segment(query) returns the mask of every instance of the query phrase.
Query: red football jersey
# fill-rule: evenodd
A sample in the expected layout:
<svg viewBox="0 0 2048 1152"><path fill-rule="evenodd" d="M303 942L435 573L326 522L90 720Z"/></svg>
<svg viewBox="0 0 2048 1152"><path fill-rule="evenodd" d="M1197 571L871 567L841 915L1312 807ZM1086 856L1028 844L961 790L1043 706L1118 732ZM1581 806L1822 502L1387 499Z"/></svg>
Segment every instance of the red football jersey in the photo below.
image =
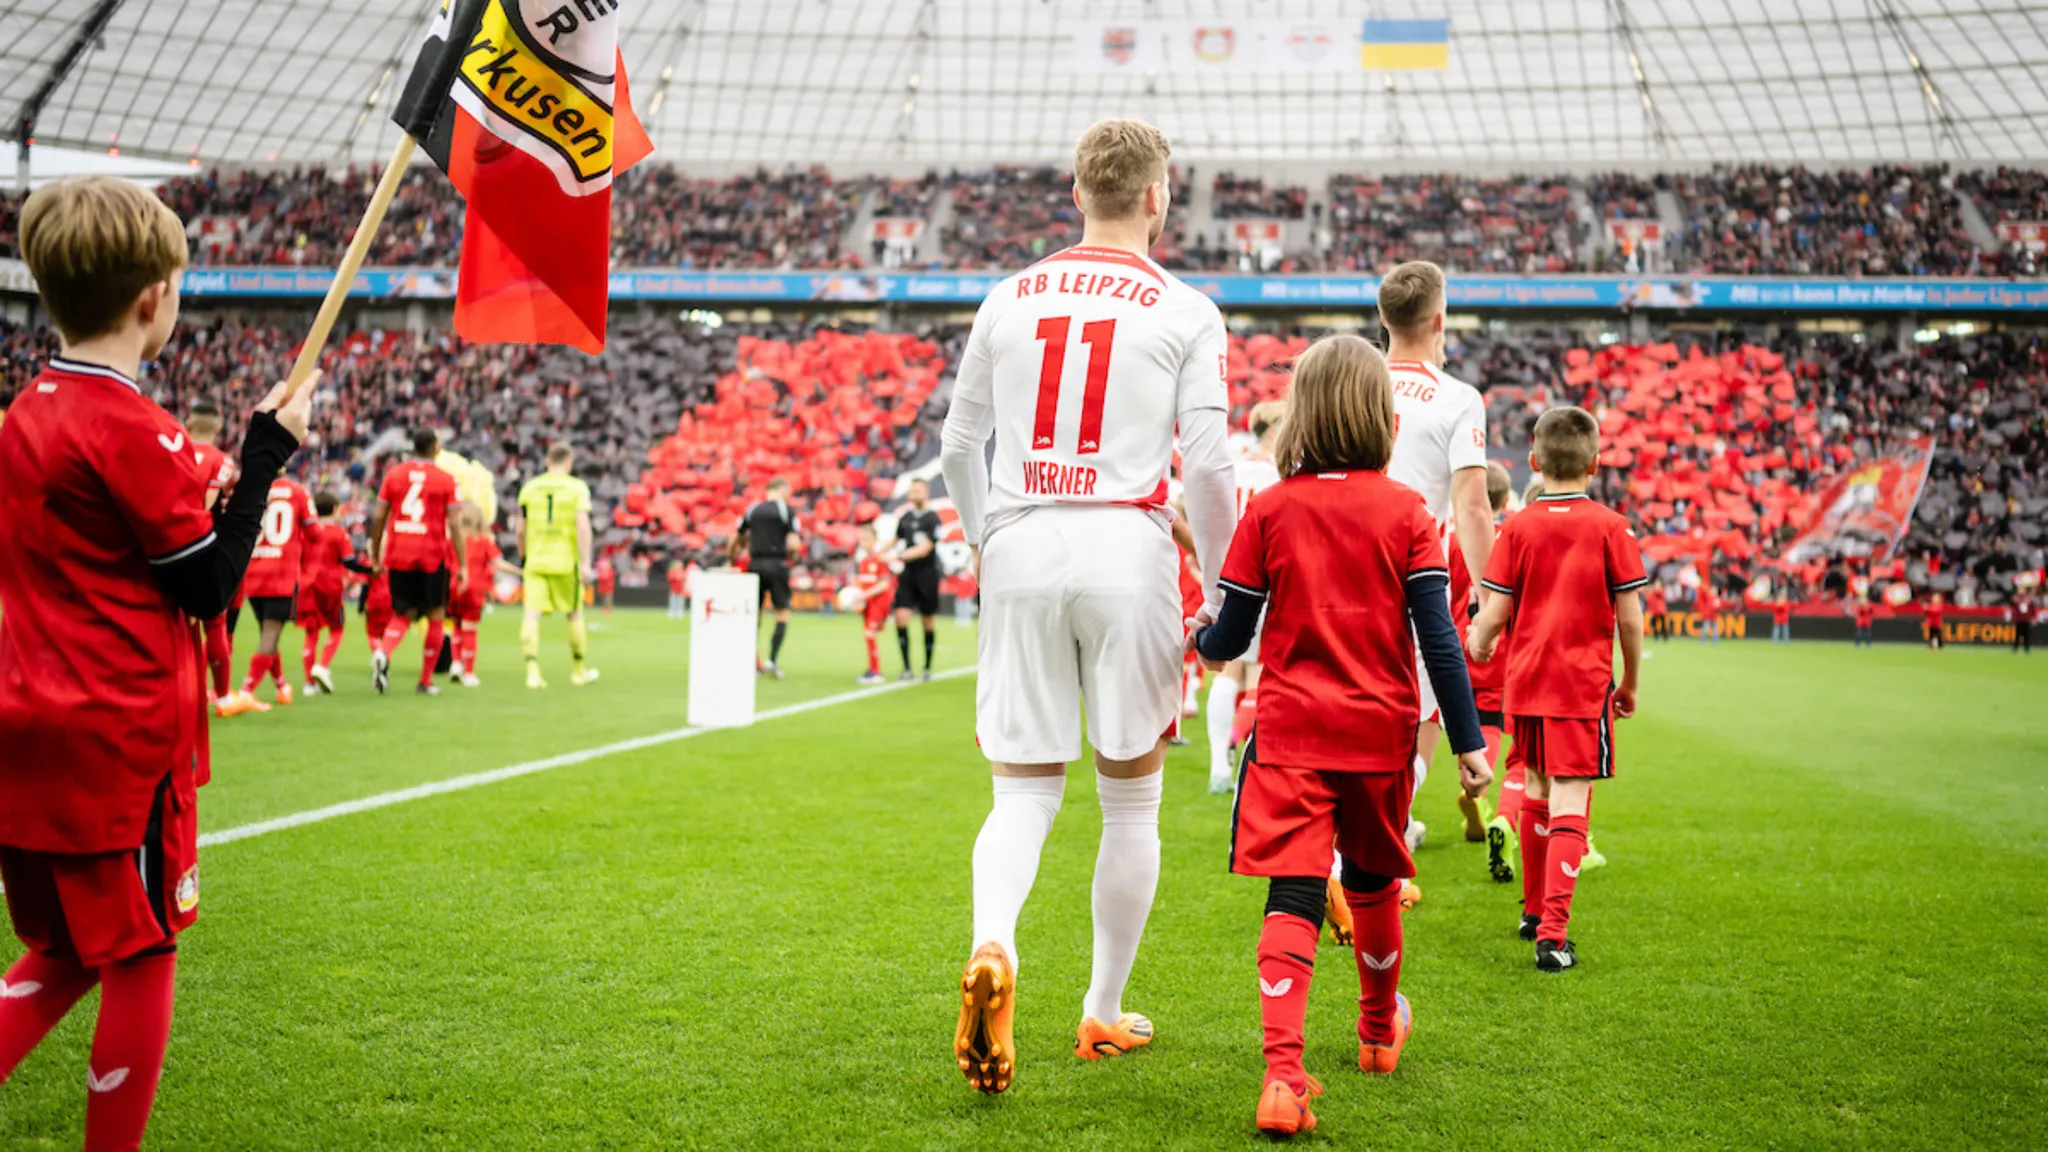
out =
<svg viewBox="0 0 2048 1152"><path fill-rule="evenodd" d="M195 461L201 473L206 479L206 487L212 491L221 491L231 486L236 478L236 462L214 445L193 440L191 445Z"/></svg>
<svg viewBox="0 0 2048 1152"><path fill-rule="evenodd" d="M1660 615L1665 613L1668 609L1667 597L1661 587L1653 583L1647 587L1644 594L1645 598L1645 611L1652 615Z"/></svg>
<svg viewBox="0 0 2048 1152"><path fill-rule="evenodd" d="M494 562L502 555L491 534L486 532L466 537L466 555L467 593L480 598L488 591L494 578Z"/></svg>
<svg viewBox="0 0 2048 1152"><path fill-rule="evenodd" d="M454 478L427 460L409 460L388 471L380 487L378 496L390 506L389 541L383 556L384 566L394 570L434 572L446 568L451 546L448 534L448 509L459 501Z"/></svg>
<svg viewBox="0 0 2048 1152"><path fill-rule="evenodd" d="M1773 623L1779 625L1788 624L1791 616L1791 609L1789 603L1780 602L1774 603L1772 611Z"/></svg>
<svg viewBox="0 0 2048 1152"><path fill-rule="evenodd" d="M1697 589L1695 599L1695 612L1702 617L1711 617L1719 614L1720 607L1720 601L1714 590L1703 584Z"/></svg>
<svg viewBox="0 0 2048 1152"><path fill-rule="evenodd" d="M317 522L306 531L304 563L301 582L308 588L324 595L338 595L343 591L346 579L344 562L354 557L353 544L347 531L337 523Z"/></svg>
<svg viewBox="0 0 2048 1152"><path fill-rule="evenodd" d="M199 631L162 590L150 566L185 555L213 540L213 517L203 506L206 483L182 426L112 369L57 358L17 396L0 434L0 661L0 845L41 852L96 853L136 849L142 842L155 794L168 783L178 804L190 805L207 769L207 701Z"/></svg>
<svg viewBox="0 0 2048 1152"><path fill-rule="evenodd" d="M1945 605L1930 603L1924 607L1924 618L1927 625L1933 629L1941 629L1945 619Z"/></svg>
<svg viewBox="0 0 2048 1152"><path fill-rule="evenodd" d="M1294 476L1255 495L1248 504L1223 569L1224 589L1268 601L1259 652L1263 667L1256 704L1256 742L1259 762L1326 771L1396 772L1411 768L1419 709L1415 646L1405 600L1408 579L1446 572L1445 558L1437 528L1420 495L1377 471Z"/></svg>
<svg viewBox="0 0 2048 1152"><path fill-rule="evenodd" d="M673 594L679 595L683 594L687 586L687 574L685 570L680 568L670 568L667 574L669 591Z"/></svg>
<svg viewBox="0 0 2048 1152"><path fill-rule="evenodd" d="M1453 621L1462 639L1470 621L1469 605L1472 592L1472 581L1457 536L1453 530L1449 543L1450 598ZM1504 651L1497 650L1493 660L1483 664L1468 663L1468 673L1475 698L1484 710L1497 711L1505 679ZM1503 650L1508 641L1504 633L1499 643ZM1500 529L1496 524L1494 538L1498 540Z"/></svg>
<svg viewBox="0 0 2048 1152"><path fill-rule="evenodd" d="M867 602L872 603L875 598L884 595L893 581L893 575L885 561L877 554L864 554L857 562L855 585L861 592L869 594Z"/></svg>
<svg viewBox="0 0 2048 1152"><path fill-rule="evenodd" d="M259 535L253 549L243 588L246 595L252 597L287 597L295 595L301 584L308 535L318 531L319 523L308 492L294 481L279 476L271 485Z"/></svg>
<svg viewBox="0 0 2048 1152"><path fill-rule="evenodd" d="M1870 627L1874 621L1875 609L1874 605L1865 599L1854 602L1853 609L1854 623L1860 627Z"/></svg>
<svg viewBox="0 0 2048 1152"><path fill-rule="evenodd" d="M1616 621L1613 598L1649 584L1637 544L1624 518L1580 493L1546 495L1506 522L1482 579L1487 589L1513 597L1508 626L1516 638L1506 654L1506 698L1512 715L1591 719L1605 717L1612 686Z"/></svg>

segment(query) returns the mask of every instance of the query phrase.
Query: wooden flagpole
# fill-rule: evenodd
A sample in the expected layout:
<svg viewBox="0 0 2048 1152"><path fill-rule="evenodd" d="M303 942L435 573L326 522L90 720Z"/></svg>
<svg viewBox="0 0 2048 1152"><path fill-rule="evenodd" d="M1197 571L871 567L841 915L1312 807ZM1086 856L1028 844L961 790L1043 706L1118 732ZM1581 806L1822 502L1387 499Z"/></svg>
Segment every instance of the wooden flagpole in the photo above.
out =
<svg viewBox="0 0 2048 1152"><path fill-rule="evenodd" d="M412 135L402 134L372 196L287 379L286 404L312 375L354 281L367 257L371 245L405 172L416 144Z"/></svg>

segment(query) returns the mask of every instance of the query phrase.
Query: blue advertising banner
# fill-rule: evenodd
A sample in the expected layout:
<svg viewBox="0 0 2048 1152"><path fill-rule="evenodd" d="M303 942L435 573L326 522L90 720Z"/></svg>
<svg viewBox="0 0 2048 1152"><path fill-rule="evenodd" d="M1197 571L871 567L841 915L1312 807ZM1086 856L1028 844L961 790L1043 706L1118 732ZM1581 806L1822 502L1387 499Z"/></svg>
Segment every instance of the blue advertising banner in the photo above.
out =
<svg viewBox="0 0 2048 1152"><path fill-rule="evenodd" d="M1588 310L1614 309L1780 311L1837 313L1847 311L2048 311L2048 282L1977 279L1884 279L1830 280L1771 278L1458 275L1449 280L1450 304L1463 308ZM787 272L620 270L610 276L614 300L781 304L816 302L975 305L1002 279L998 274L941 272ZM1182 279L1226 307L1361 310L1376 304L1377 279L1357 276L1259 276L1189 273ZM321 296L332 278L330 269L263 268L195 268L184 274L183 293L200 298L280 298ZM454 297L456 275L450 269L364 269L352 290L353 297L445 300Z"/></svg>

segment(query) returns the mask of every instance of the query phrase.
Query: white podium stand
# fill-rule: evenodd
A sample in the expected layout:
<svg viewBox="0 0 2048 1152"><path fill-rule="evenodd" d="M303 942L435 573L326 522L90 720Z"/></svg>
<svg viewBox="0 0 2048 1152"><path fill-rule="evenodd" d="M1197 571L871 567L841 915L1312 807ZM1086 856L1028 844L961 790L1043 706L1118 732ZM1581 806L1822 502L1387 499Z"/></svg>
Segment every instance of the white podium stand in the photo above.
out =
<svg viewBox="0 0 2048 1152"><path fill-rule="evenodd" d="M690 652L688 698L688 723L694 727L745 727L754 722L757 672L755 666L760 596L759 577L749 573L717 571L699 574L690 608Z"/></svg>

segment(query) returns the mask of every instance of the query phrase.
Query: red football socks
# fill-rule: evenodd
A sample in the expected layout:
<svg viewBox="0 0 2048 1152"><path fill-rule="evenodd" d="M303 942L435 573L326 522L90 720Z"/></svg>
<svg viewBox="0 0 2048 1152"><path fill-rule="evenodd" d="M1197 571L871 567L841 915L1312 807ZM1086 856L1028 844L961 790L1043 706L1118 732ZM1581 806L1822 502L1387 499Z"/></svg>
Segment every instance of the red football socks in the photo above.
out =
<svg viewBox="0 0 2048 1152"><path fill-rule="evenodd" d="M306 630L303 640L302 653L302 660L304 676L302 683L310 684L312 680L312 670L316 663L318 630Z"/></svg>
<svg viewBox="0 0 2048 1152"><path fill-rule="evenodd" d="M1551 818L1546 868L1548 873L1541 913L1543 920L1538 932L1538 940L1566 941L1572 900L1582 861L1587 849L1587 819L1583 816L1559 816Z"/></svg>
<svg viewBox="0 0 2048 1152"><path fill-rule="evenodd" d="M1233 747L1242 748L1252 729L1256 713L1256 697L1254 692L1241 690L1237 700L1237 706L1233 715L1231 740Z"/></svg>
<svg viewBox="0 0 2048 1152"><path fill-rule="evenodd" d="M1397 879L1376 892L1360 893L1345 889L1344 896L1354 920L1354 949L1358 964L1361 990L1359 1030L1360 1042L1384 1046L1394 1042L1394 1023L1403 944L1403 927L1398 900L1402 882Z"/></svg>
<svg viewBox="0 0 2048 1152"><path fill-rule="evenodd" d="M1519 814L1524 794L1523 770L1519 762L1509 766L1503 762L1501 753L1504 737L1502 729L1486 725L1482 731L1489 763L1495 767L1500 777L1496 814L1519 831Z"/></svg>
<svg viewBox="0 0 2048 1152"><path fill-rule="evenodd" d="M422 685L431 684L436 666L445 637L445 627L442 621L428 620L423 639L423 660L420 681Z"/></svg>
<svg viewBox="0 0 2048 1152"><path fill-rule="evenodd" d="M224 698L230 693L232 674L232 650L231 637L227 630L225 615L205 621L205 655L210 671L215 698Z"/></svg>
<svg viewBox="0 0 2048 1152"><path fill-rule="evenodd" d="M878 637L873 633L868 633L865 637L866 650L868 661L868 674L873 675L879 675L881 670Z"/></svg>
<svg viewBox="0 0 2048 1152"><path fill-rule="evenodd" d="M1281 1080L1297 1093L1304 1091L1308 1078L1302 1063L1307 1002L1320 928L1302 917L1278 911L1265 916L1257 954L1268 1081Z"/></svg>
<svg viewBox="0 0 2048 1152"><path fill-rule="evenodd" d="M475 623L457 622L456 656L466 671L471 674L475 674L478 645L478 631Z"/></svg>
<svg viewBox="0 0 2048 1152"><path fill-rule="evenodd" d="M270 674L274 669L277 681L282 682L282 664L280 655L259 653L251 657L248 672L241 690L252 694L261 683L265 675Z"/></svg>
<svg viewBox="0 0 2048 1152"><path fill-rule="evenodd" d="M386 626L381 643L375 647L388 658L395 653L409 628L410 622L406 617L394 616Z"/></svg>
<svg viewBox="0 0 2048 1152"><path fill-rule="evenodd" d="M31 952L22 956L0 980L0 1083L4 1083L26 1055L34 1049L96 981L96 974L79 966L75 960L53 958Z"/></svg>
<svg viewBox="0 0 2048 1152"><path fill-rule="evenodd" d="M326 643L323 648L318 662L321 666L331 668L343 640L342 632L338 629L328 630Z"/></svg>
<svg viewBox="0 0 2048 1152"><path fill-rule="evenodd" d="M85 1152L126 1152L140 1147L157 1091L172 1021L176 955L168 952L104 966L100 971L102 998L90 1057Z"/></svg>
<svg viewBox="0 0 2048 1152"><path fill-rule="evenodd" d="M1545 870L1548 844L1551 833L1548 801L1524 797L1519 815L1519 828L1524 908L1524 915L1538 916L1542 914L1545 889Z"/></svg>

